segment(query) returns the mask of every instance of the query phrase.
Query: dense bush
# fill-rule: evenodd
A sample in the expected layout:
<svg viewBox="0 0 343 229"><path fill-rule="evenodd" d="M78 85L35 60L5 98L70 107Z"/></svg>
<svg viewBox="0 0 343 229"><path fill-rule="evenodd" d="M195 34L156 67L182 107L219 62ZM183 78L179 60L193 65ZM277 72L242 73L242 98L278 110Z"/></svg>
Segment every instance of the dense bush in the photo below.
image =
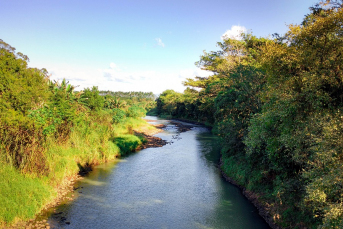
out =
<svg viewBox="0 0 343 229"><path fill-rule="evenodd" d="M126 112L123 110L118 108L114 108L113 111L112 121L115 125L116 124L123 122L126 116Z"/></svg>
<svg viewBox="0 0 343 229"><path fill-rule="evenodd" d="M188 79L184 85L200 88L199 92L189 93L190 88L182 94L173 97L170 90L163 92L156 102L160 114L170 114L174 116L194 119L214 126L213 131L222 138L222 168L224 172L249 190L256 192L261 202L267 204L276 222L284 228L343 228L343 222L343 163L342 159L343 147L343 65L343 11L341 1L325 1L325 4L313 6L301 25L289 25L289 31L283 36L275 35L273 39L257 38L249 34L242 35L242 40L228 39L217 44L221 50L204 54L196 65L215 74L206 78Z"/></svg>
<svg viewBox="0 0 343 229"><path fill-rule="evenodd" d="M146 115L146 110L142 107L140 107L135 105L130 107L129 107L126 113L126 114L128 117L137 118L145 117Z"/></svg>

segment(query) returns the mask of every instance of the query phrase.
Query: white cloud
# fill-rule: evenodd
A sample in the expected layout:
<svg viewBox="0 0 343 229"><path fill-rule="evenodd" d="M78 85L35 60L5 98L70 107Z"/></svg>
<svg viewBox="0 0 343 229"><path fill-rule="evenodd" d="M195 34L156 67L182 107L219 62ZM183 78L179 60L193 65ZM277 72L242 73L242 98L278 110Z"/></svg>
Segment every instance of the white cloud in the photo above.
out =
<svg viewBox="0 0 343 229"><path fill-rule="evenodd" d="M179 92L183 92L186 88L181 83L188 78L194 78L199 75L203 77L211 75L211 73L195 67L195 66L188 69L181 69L171 72L167 72L148 70L130 70L134 68L127 66L120 66L114 63L110 63L108 68L98 69L93 68L90 66L80 67L69 65L71 64L64 64L44 65L51 75L51 80L56 80L60 81L65 77L71 85L78 86L75 90L82 90L85 88L90 88L93 86L98 86L99 90L122 91L138 91L151 92L158 94L168 89L172 89Z"/></svg>
<svg viewBox="0 0 343 229"><path fill-rule="evenodd" d="M111 64L110 62L110 68L113 69L114 69L118 66L116 64L112 62Z"/></svg>
<svg viewBox="0 0 343 229"><path fill-rule="evenodd" d="M156 38L155 41L156 41L158 46L160 46L164 48L165 46L165 45L160 38Z"/></svg>
<svg viewBox="0 0 343 229"><path fill-rule="evenodd" d="M222 40L230 38L231 39L241 40L242 38L241 34L247 32L247 29L243 26L235 25L231 27L231 29L226 31L221 37Z"/></svg>
<svg viewBox="0 0 343 229"><path fill-rule="evenodd" d="M102 74L102 70L100 69L86 68L75 67L70 65L64 64L61 65L53 65L47 66L45 65L50 74L50 79L52 80L61 81L65 78L71 84L75 86L79 86L75 89L77 90L81 90L88 87L97 86L100 88L100 85L109 80L110 80L109 76L101 76Z"/></svg>
<svg viewBox="0 0 343 229"><path fill-rule="evenodd" d="M107 77L108 81L103 85L104 89L102 90L123 91L144 91L148 92L152 91L153 93L158 94L167 89L172 89L179 92L183 92L186 87L181 83L188 78L195 78L196 76L200 76L205 77L213 74L195 67L194 67L189 69L184 69L173 72L144 71L118 71L114 69L104 69L103 72L104 77Z"/></svg>

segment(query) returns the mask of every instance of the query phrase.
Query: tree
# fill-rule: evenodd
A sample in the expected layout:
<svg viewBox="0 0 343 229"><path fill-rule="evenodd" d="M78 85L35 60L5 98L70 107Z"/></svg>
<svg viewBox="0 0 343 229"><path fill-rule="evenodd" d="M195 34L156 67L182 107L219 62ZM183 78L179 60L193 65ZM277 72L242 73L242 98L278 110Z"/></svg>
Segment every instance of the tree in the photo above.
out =
<svg viewBox="0 0 343 229"><path fill-rule="evenodd" d="M158 99L157 100L157 110L158 114L166 114L171 115L175 114L177 106L177 102L181 99L182 94L174 91L175 90L167 90L163 92L162 92Z"/></svg>
<svg viewBox="0 0 343 229"><path fill-rule="evenodd" d="M44 138L40 129L36 127L35 122L28 115L29 111L40 109L46 105L51 94L48 89L48 80L47 73L45 69L28 68L27 64L28 58L24 55L15 51L15 49L0 39L0 140L1 144L0 151L0 159L4 158L8 163L25 172L31 172L36 171L41 174L45 174L48 172L43 151L45 151L41 144Z"/></svg>
<svg viewBox="0 0 343 229"><path fill-rule="evenodd" d="M86 106L92 110L97 111L101 109L104 105L104 98L99 93L98 87L94 86L93 85L92 89L86 88L81 95L82 101L84 104Z"/></svg>
<svg viewBox="0 0 343 229"><path fill-rule="evenodd" d="M292 215L294 221L305 220L311 225L322 224L322 228L340 228L343 224L342 189L338 188L343 182L343 173L341 156L343 147L340 136L343 136L342 120L343 104L343 61L342 57L343 47L343 11L336 1L327 1L323 8L319 5L313 8L312 14L307 15L301 25L290 25L289 31L283 38L284 42L269 42L263 49L261 60L267 74L268 84L261 97L264 102L262 112L254 117L249 128L249 134L245 141L248 148L248 155L259 155L267 161L264 173L273 178L273 188L275 193L285 206L291 208L290 212L300 212L304 214ZM306 218L310 213L313 217Z"/></svg>

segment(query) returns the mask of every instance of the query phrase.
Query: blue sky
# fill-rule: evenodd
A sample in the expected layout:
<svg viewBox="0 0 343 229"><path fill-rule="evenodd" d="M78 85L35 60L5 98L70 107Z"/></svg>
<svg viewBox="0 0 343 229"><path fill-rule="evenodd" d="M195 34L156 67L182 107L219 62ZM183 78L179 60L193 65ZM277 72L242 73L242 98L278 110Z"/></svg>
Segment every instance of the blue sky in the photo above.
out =
<svg viewBox="0 0 343 229"><path fill-rule="evenodd" d="M209 74L198 69L194 64L199 58L203 51L217 51L216 43L221 40L221 36L233 26L239 26L244 27L258 37L267 37L275 32L282 34L286 32L288 24L300 24L305 14L309 13L308 8L318 2L318 0L210 0L189 1L185 0L136 0L99 0L95 1L81 0L0 0L0 38L30 58L29 67L46 68L51 75L51 79L59 80L66 78L74 85L80 85L78 89L94 86L98 86L100 90L123 91L151 91L157 94L167 89L173 89L181 92L184 88L181 82L196 75L205 76Z"/></svg>

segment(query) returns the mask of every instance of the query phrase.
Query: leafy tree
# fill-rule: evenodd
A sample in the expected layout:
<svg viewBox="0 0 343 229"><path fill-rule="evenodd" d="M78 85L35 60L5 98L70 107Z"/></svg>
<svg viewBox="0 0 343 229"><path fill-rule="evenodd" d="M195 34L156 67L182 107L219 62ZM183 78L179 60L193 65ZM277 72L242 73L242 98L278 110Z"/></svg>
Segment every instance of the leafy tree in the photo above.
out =
<svg viewBox="0 0 343 229"><path fill-rule="evenodd" d="M92 89L88 88L85 89L81 95L81 97L83 104L92 110L97 111L98 111L104 107L104 97L99 94L99 92L98 87L94 86L93 85Z"/></svg>
<svg viewBox="0 0 343 229"><path fill-rule="evenodd" d="M290 25L290 31L283 37L284 42L270 42L263 49L261 59L263 65L267 72L268 85L260 98L265 102L261 114L255 116L249 128L249 135L245 142L248 146L249 155L257 154L268 159L265 173L270 177L274 177L273 181L274 192L283 204L291 208L293 212L304 212L292 220L297 221L306 219L305 215L310 211L313 217L307 218L307 223L311 224L322 223L324 228L337 228L342 226L343 210L341 203L342 189L333 184L341 184L343 175L341 166L342 143L338 137L343 135L341 126L342 120L341 116L343 101L342 55L343 47L342 32L343 12L341 7L321 7L317 5L313 10L312 14L306 16L304 22L300 25Z"/></svg>
<svg viewBox="0 0 343 229"><path fill-rule="evenodd" d="M175 112L177 116L177 117L189 119L193 120L197 120L198 114L197 110L196 103L199 93L197 90L187 87L184 92L183 91L182 97L177 103L176 111Z"/></svg>
<svg viewBox="0 0 343 229"><path fill-rule="evenodd" d="M48 79L45 69L41 70L34 68L28 68L27 65L28 58L24 55L20 53L16 53L14 48L1 40L0 41L0 111L3 122L10 123L15 120L18 121L22 119L27 115L27 111L31 109L37 109L43 106L50 95L47 83Z"/></svg>
<svg viewBox="0 0 343 229"><path fill-rule="evenodd" d="M49 81L49 88L52 95L47 105L39 109L33 110L29 110L28 116L34 119L36 124L43 129L43 134L47 136L54 135L56 139L65 141L68 137L72 126L77 117L77 111L80 106L78 103L80 98L81 93L75 93L74 91L75 87L71 85L64 78L61 83L54 81L55 82Z"/></svg>
<svg viewBox="0 0 343 229"><path fill-rule="evenodd" d="M157 100L157 108L158 114L166 114L171 115L175 114L177 106L177 102L181 99L182 94L174 91L175 90L167 90L163 92L162 93Z"/></svg>
<svg viewBox="0 0 343 229"><path fill-rule="evenodd" d="M45 162L44 149L41 144L44 140L41 130L36 127L34 121L27 116L29 110L35 110L44 107L47 103L47 101L51 95L48 89L48 83L47 73L45 69L40 70L35 68L27 68L28 57L24 55L16 52L14 48L9 45L0 39L0 131L0 153L5 156L7 162L20 169L25 172L31 172L36 171L40 174L44 174L48 172Z"/></svg>

